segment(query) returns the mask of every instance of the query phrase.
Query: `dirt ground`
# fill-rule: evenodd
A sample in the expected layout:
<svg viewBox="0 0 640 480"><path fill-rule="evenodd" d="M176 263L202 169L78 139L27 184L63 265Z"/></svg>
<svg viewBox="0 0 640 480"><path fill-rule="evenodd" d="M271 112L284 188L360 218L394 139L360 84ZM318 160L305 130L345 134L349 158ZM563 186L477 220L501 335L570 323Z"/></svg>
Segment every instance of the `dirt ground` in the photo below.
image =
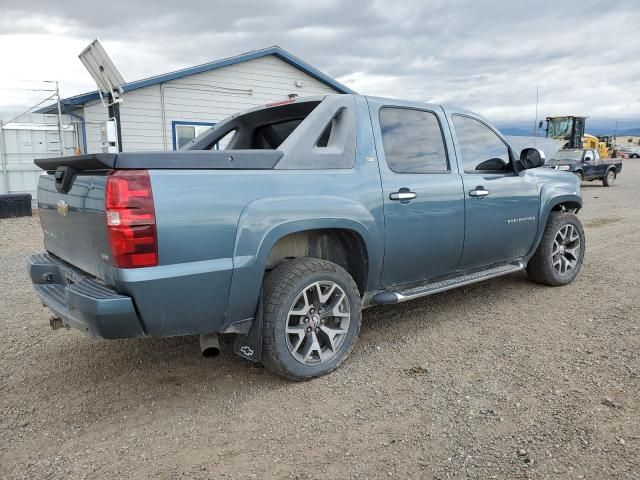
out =
<svg viewBox="0 0 640 480"><path fill-rule="evenodd" d="M217 360L200 358L197 337L103 341L69 330L50 331L47 310L35 299L24 268L27 254L42 249L38 218L0 220L0 477L33 479L54 478L489 478L640 479L640 160L625 160L623 173L613 188L603 188L600 183L584 183L584 209L580 214L587 233L587 255L577 281L563 288L540 287L518 274L396 306L371 308L365 312L361 336L350 359L332 375L304 383L288 383L233 355L228 340Z"/></svg>

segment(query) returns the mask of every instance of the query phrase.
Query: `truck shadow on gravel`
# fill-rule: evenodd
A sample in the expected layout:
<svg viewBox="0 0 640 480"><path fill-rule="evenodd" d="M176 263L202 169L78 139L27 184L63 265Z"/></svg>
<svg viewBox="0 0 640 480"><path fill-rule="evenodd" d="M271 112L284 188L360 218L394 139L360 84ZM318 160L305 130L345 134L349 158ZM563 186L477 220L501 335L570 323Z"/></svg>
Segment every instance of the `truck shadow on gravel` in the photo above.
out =
<svg viewBox="0 0 640 480"><path fill-rule="evenodd" d="M198 336L161 338L149 338L109 341L92 339L74 331L52 332L62 338L50 340L63 364L62 368L46 369L48 380L66 389L70 378L79 379L79 387L93 392L98 397L113 390L114 384L136 396L152 395L156 400L174 397L177 388L184 394L188 392L195 393L206 390L211 394L225 397L242 391L243 387L277 389L291 384L271 374L260 365L242 359L233 353L233 337L221 336L221 354L212 360L200 356ZM361 332L350 360L340 369L329 376L340 375L343 369L357 368L369 358L363 352L367 349L386 348L396 342L422 334L429 335L429 330L446 324L451 314L463 315L476 309L489 298L498 305L527 293L534 284L527 280L525 275L519 273L398 305L373 307L364 311Z"/></svg>

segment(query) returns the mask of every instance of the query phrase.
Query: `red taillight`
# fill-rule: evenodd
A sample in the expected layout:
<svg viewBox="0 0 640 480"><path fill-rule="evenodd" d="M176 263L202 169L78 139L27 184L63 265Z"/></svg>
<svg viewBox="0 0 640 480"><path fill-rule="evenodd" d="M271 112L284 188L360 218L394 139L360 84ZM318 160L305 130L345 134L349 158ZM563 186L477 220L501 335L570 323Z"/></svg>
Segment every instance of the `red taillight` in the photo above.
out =
<svg viewBox="0 0 640 480"><path fill-rule="evenodd" d="M289 99L287 100L279 101L272 103L266 104L265 107L271 107L283 105L292 103L296 100L294 99Z"/></svg>
<svg viewBox="0 0 640 480"><path fill-rule="evenodd" d="M122 268L133 268L154 266L158 265L156 223L152 191L149 175L146 170L118 170L110 172L107 179L105 201L106 219L112 255L112 263L116 266Z"/></svg>

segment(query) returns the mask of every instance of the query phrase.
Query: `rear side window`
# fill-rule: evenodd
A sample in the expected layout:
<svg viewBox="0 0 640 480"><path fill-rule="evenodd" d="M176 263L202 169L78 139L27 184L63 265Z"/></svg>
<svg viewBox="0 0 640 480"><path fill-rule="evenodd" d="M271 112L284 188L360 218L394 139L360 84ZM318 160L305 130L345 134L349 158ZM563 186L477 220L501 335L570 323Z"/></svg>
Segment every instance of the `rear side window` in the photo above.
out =
<svg viewBox="0 0 640 480"><path fill-rule="evenodd" d="M448 171L448 162L441 128L437 116L433 113L414 109L386 107L381 109L379 114L383 145L386 161L390 169L397 173L438 173Z"/></svg>
<svg viewBox="0 0 640 480"><path fill-rule="evenodd" d="M481 122L473 118L459 115L452 116L457 142L465 172L502 171L512 171L508 148L495 132Z"/></svg>

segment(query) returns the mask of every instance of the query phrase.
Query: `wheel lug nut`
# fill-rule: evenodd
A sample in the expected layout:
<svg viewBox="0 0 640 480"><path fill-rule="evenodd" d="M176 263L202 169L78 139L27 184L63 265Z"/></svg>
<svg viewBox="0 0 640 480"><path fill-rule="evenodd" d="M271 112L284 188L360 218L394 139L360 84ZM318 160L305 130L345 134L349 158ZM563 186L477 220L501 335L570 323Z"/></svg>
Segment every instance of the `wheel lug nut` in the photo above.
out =
<svg viewBox="0 0 640 480"><path fill-rule="evenodd" d="M322 314L323 312L323 311L321 307L318 311L319 314Z"/></svg>
<svg viewBox="0 0 640 480"><path fill-rule="evenodd" d="M304 319L304 323L309 323L309 321L310 321L308 317L305 317Z"/></svg>
<svg viewBox="0 0 640 480"><path fill-rule="evenodd" d="M308 327L306 330L307 333L311 333L312 330L311 327Z"/></svg>
<svg viewBox="0 0 640 480"><path fill-rule="evenodd" d="M318 333L319 332L319 328L317 326L315 329L315 333Z"/></svg>
<svg viewBox="0 0 640 480"><path fill-rule="evenodd" d="M315 312L315 311L312 307L310 310L311 315L312 314L316 313Z"/></svg>

